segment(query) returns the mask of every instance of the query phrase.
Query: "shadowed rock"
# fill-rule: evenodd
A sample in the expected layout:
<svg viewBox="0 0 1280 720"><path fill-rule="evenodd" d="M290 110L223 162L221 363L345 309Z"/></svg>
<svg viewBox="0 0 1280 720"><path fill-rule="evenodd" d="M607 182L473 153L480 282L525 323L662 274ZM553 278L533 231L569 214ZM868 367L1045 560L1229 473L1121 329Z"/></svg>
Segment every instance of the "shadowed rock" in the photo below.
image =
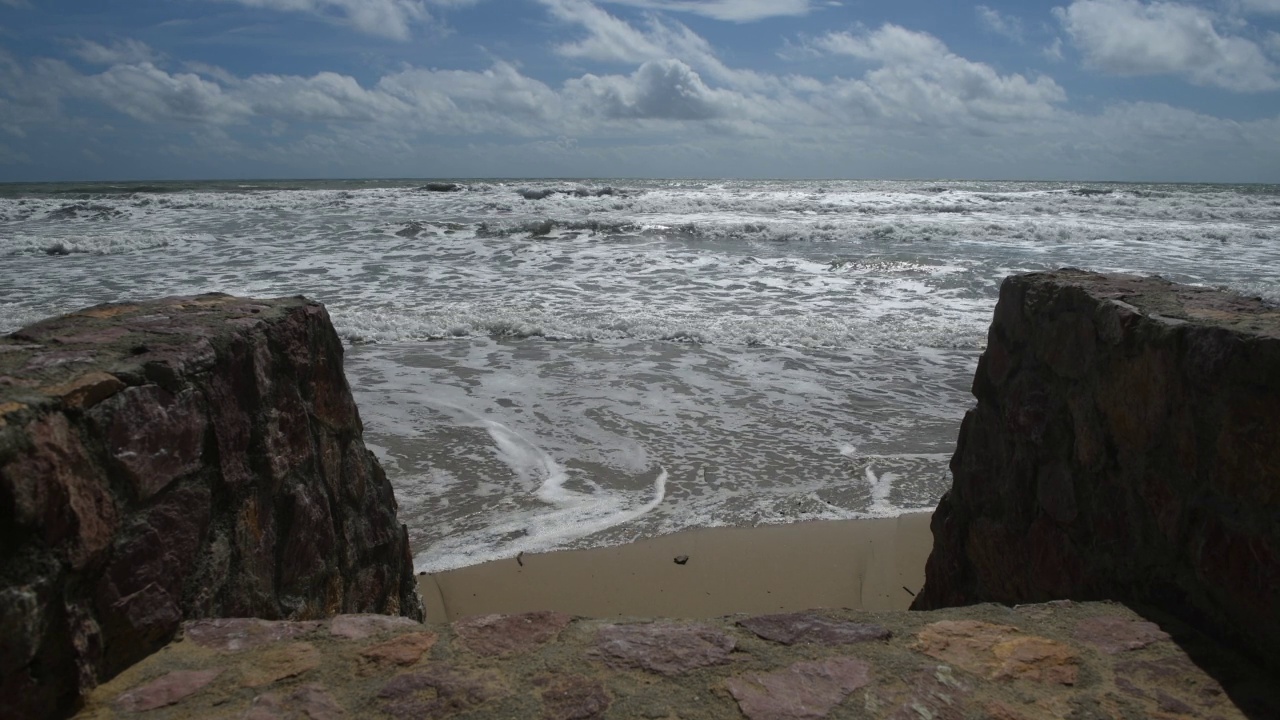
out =
<svg viewBox="0 0 1280 720"><path fill-rule="evenodd" d="M1107 599L1160 609L1280 670L1280 623L1276 622L1276 588L1280 586L1280 362L1280 310L1258 299L1131 275L1105 275L1066 269L1010 277L1004 282L972 388L978 404L965 415L951 467L954 483L932 516L933 550L927 564L927 581L911 607L922 610L984 602L1035 603L1061 598L1080 600Z"/></svg>
<svg viewBox="0 0 1280 720"><path fill-rule="evenodd" d="M185 619L222 616L306 620L347 612L391 613L421 619L406 531L397 519L391 486L362 440L362 426L342 370L342 346L322 305L299 298L262 300L206 295L130 304L103 305L36 323L0 340L0 599L0 688L0 717L59 717L73 710L84 692L167 643ZM233 632L259 633L242 625L237 630L206 628L234 645Z"/></svg>
<svg viewBox="0 0 1280 720"><path fill-rule="evenodd" d="M1110 616L1101 616L1083 620L1077 624L1073 636L1075 640L1091 644L1106 654L1115 654L1125 651L1141 649L1153 643L1170 640L1170 636L1159 628L1155 623Z"/></svg>

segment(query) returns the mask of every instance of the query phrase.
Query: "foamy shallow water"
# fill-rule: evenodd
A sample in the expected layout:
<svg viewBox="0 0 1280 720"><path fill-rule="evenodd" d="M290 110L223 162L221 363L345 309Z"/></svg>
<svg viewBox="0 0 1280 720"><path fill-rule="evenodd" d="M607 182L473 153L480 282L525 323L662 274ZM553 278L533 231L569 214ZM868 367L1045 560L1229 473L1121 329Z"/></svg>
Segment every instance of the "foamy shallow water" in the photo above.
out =
<svg viewBox="0 0 1280 720"><path fill-rule="evenodd" d="M366 438L389 470L423 570L441 570L533 550L614 543L691 527L887 515L932 507L950 483L946 468L1001 278L1010 273L1070 266L1154 274L1280 300L1280 189L1273 187L1092 185L1107 194L1078 194L1074 185L1031 183L785 182L474 182L453 193L425 192L415 182L202 183L148 187L7 186L0 189L0 331L100 301L213 291L260 296L303 294L326 303L348 347L347 369L366 425Z"/></svg>

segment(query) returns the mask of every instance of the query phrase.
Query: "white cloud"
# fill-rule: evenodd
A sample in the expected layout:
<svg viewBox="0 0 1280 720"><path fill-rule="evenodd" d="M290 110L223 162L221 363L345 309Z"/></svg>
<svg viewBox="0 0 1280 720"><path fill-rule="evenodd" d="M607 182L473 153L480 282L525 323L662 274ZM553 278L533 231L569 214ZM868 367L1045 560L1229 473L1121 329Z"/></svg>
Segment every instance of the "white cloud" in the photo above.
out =
<svg viewBox="0 0 1280 720"><path fill-rule="evenodd" d="M568 24L579 25L587 32L587 37L577 41L558 45L555 50L563 56L603 62L634 64L676 56L713 54L709 45L686 27L678 24L667 25L654 16L648 19L648 32L640 30L585 0L541 0L554 17Z"/></svg>
<svg viewBox="0 0 1280 720"><path fill-rule="evenodd" d="M1003 14L996 10L984 5L979 5L975 8L980 22L984 28L991 32L1008 38L1017 42L1023 42L1023 28L1020 20L1016 17Z"/></svg>
<svg viewBox="0 0 1280 720"><path fill-rule="evenodd" d="M391 115L403 117L409 109L405 103L384 93L366 90L352 77L330 72L323 72L310 77L271 75L254 75L231 89L236 97L256 115L291 122L342 122L349 121L366 122Z"/></svg>
<svg viewBox="0 0 1280 720"><path fill-rule="evenodd" d="M707 174L842 176L930 176L1241 180L1273 178L1280 163L1280 118L1238 122L1159 104L1114 104L1094 113L1073 112L1065 106L1066 92L1051 78L1010 73L957 55L935 36L891 25L805 40L807 65L842 72L842 76L777 75L727 66L707 40L674 21L649 17L632 26L581 0L543 0L581 35L560 49L573 61L601 58L628 65L613 75L596 69L551 86L504 61L476 70L397 69L370 81L339 73L238 75L221 66L145 59L129 41L79 50L117 61L97 71L55 60L15 60L0 52L0 130L21 139L10 142L45 168L48 137L61 137L77 163L57 172L80 172L82 147L90 147L108 163L156 161L158 167L285 174L642 175ZM106 130L116 116L99 109L103 105L136 120ZM47 133L59 123L76 129L60 136Z"/></svg>
<svg viewBox="0 0 1280 720"><path fill-rule="evenodd" d="M1042 54L1048 59L1054 61L1060 61L1064 59L1063 50L1063 43L1061 38L1054 38L1053 42L1042 49Z"/></svg>
<svg viewBox="0 0 1280 720"><path fill-rule="evenodd" d="M738 89L770 93L784 92L783 79L748 70L729 67L720 60L711 44L684 25L652 16L646 18L646 29L640 29L608 13L586 0L540 0L557 20L582 27L587 33L583 39L555 46L556 51L563 56L588 60L636 65L649 61L675 58L685 62L705 77Z"/></svg>
<svg viewBox="0 0 1280 720"><path fill-rule="evenodd" d="M132 39L114 40L109 46L87 40L78 40L73 43L72 52L78 57L90 63L102 65L127 64L137 64L145 62L156 62L158 58L157 54L145 43Z"/></svg>
<svg viewBox="0 0 1280 720"><path fill-rule="evenodd" d="M402 122L417 131L451 134L473 134L500 133L521 136L535 135L547 131L547 126L561 117L561 99L557 93L541 81L523 75L512 64L499 62L486 71L446 71L411 69L383 77L376 85L377 91L402 102L409 108L407 116L393 118L393 122Z"/></svg>
<svg viewBox="0 0 1280 720"><path fill-rule="evenodd" d="M222 124L244 120L252 111L246 102L225 92L220 85L190 73L171 74L149 63L134 65L116 65L97 75L77 77L70 87L74 94L92 97L138 120L146 122L171 121Z"/></svg>
<svg viewBox="0 0 1280 720"><path fill-rule="evenodd" d="M677 59L646 61L630 77L589 75L567 82L566 90L587 112L596 113L612 119L643 119L704 120L731 115L741 100L734 92L710 89L694 70Z"/></svg>
<svg viewBox="0 0 1280 720"><path fill-rule="evenodd" d="M1142 3L1137 0L1075 0L1069 7L1055 8L1054 13L1090 65L1117 75L1133 76L1165 74L1183 76L1196 85L1214 86L1241 92L1258 92L1279 88L1280 69L1267 59L1257 44L1245 38L1220 34L1215 22L1217 18L1210 10L1190 5L1165 2Z"/></svg>
<svg viewBox="0 0 1280 720"><path fill-rule="evenodd" d="M813 9L810 0L603 0L608 3L656 10L691 13L719 20L738 22L748 22L777 16L805 16Z"/></svg>
<svg viewBox="0 0 1280 720"><path fill-rule="evenodd" d="M286 12L306 13L328 19L336 19L364 33L400 40L407 40L411 34L411 25L428 22L431 18L423 0L225 0L248 6Z"/></svg>
<svg viewBox="0 0 1280 720"><path fill-rule="evenodd" d="M844 83L839 90L846 101L868 113L920 123L943 123L966 119L987 122L1042 117L1054 112L1055 105L1066 100L1065 91L1049 77L1038 77L1032 81L1019 74L1002 75L989 65L968 60L952 53L945 44L932 35L887 24L877 30L863 34L831 33L812 42L815 48L876 63L879 67L869 72L861 79Z"/></svg>

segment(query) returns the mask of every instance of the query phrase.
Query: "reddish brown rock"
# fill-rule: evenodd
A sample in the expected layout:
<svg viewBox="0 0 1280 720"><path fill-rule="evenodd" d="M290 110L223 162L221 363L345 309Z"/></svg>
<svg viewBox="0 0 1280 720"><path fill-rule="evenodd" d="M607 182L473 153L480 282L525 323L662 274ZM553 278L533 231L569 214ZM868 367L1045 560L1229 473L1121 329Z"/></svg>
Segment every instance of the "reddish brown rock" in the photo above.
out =
<svg viewBox="0 0 1280 720"><path fill-rule="evenodd" d="M0 339L0 557L20 559L5 568L3 580L24 608L36 597L40 629L31 631L11 610L0 608L0 624L14 627L19 637L1 642L0 717L61 717L74 708L81 694L170 641L184 619L221 617L310 620L345 612L387 613L422 619L406 532L397 519L393 491L362 439L362 427L342 371L342 346L322 306L300 298L261 301L213 295L102 307L43 321Z"/></svg>
<svg viewBox="0 0 1280 720"><path fill-rule="evenodd" d="M572 620L571 616L558 612L541 611L520 614L506 615L495 614L465 617L453 622L453 628L457 636L457 644L462 648L483 656L500 656L528 651L555 639Z"/></svg>
<svg viewBox="0 0 1280 720"><path fill-rule="evenodd" d="M41 392L61 399L64 406L80 410L89 408L110 397L126 387L124 383L109 373L98 371L91 371L61 384L40 388Z"/></svg>
<svg viewBox="0 0 1280 720"><path fill-rule="evenodd" d="M126 712L142 712L170 705L175 704L196 693L214 680L221 674L222 670L175 670L145 684L121 694L113 704L118 710Z"/></svg>
<svg viewBox="0 0 1280 720"><path fill-rule="evenodd" d="M870 682L870 666L864 660L848 657L834 657L822 660L797 662L782 670L769 673L749 673L726 680L726 685L744 714L751 720L797 720L805 718L823 718L850 694Z"/></svg>
<svg viewBox="0 0 1280 720"><path fill-rule="evenodd" d="M604 716L611 703L611 699L604 685L600 680L577 675L557 676L541 694L546 720L593 720Z"/></svg>
<svg viewBox="0 0 1280 720"><path fill-rule="evenodd" d="M387 641L361 650L360 655L367 660L379 664L411 665L419 661L423 655L433 647L438 639L437 634L430 632L419 632L406 634L397 636Z"/></svg>
<svg viewBox="0 0 1280 720"><path fill-rule="evenodd" d="M883 717L889 720L962 720L971 715L973 686L957 677L948 665L938 665L904 678L906 686L900 687L894 682L893 691L886 693L883 688L877 688L880 692L868 691L866 708L873 717ZM999 716L991 712L992 718L980 715L985 720L996 720Z"/></svg>
<svg viewBox="0 0 1280 720"><path fill-rule="evenodd" d="M617 668L622 667L637 668L670 676L679 674L698 668L727 663L730 654L736 645L736 640L723 632L705 625L656 622L644 624L606 625L597 634L595 653L606 665Z"/></svg>
<svg viewBox="0 0 1280 720"><path fill-rule="evenodd" d="M851 644L879 640L888 640L892 634L885 628L872 624L833 620L811 612L758 616L740 620L737 624L765 639L789 645L800 643L831 645Z"/></svg>
<svg viewBox="0 0 1280 720"><path fill-rule="evenodd" d="M489 672L468 673L443 665L436 665L415 672L397 676L382 687L377 696L383 712L395 718L440 718L474 710L489 701L506 694L507 690L497 675Z"/></svg>
<svg viewBox="0 0 1280 720"><path fill-rule="evenodd" d="M1090 644L1107 654L1116 654L1124 651L1139 649L1161 641L1167 640L1171 637L1154 623L1110 616L1101 616L1083 620L1076 624L1073 637L1078 641Z"/></svg>
<svg viewBox="0 0 1280 720"><path fill-rule="evenodd" d="M335 636L351 640L358 640L365 639L374 635L420 626L419 622L410 618L397 616L362 614L345 614L334 617L330 622L330 633Z"/></svg>
<svg viewBox="0 0 1280 720"><path fill-rule="evenodd" d="M84 570L101 560L118 526L117 504L96 470L79 434L65 416L53 413L31 423L25 428L28 447L7 461L0 454L0 495L9 498L12 528L22 534L29 534L44 547L57 549L55 556L78 570ZM10 428L12 437L18 428Z"/></svg>
<svg viewBox="0 0 1280 720"><path fill-rule="evenodd" d="M935 622L919 631L912 649L977 675L991 679L1024 679L1038 682L1074 685L1078 678L1079 658L1074 649L1065 644L1044 637L1023 635L1017 628L971 620Z"/></svg>
<svg viewBox="0 0 1280 720"><path fill-rule="evenodd" d="M189 621L183 624L184 637L195 644L213 649L231 652L243 651L278 642L290 640L315 632L324 624L318 621L269 621L252 618L227 618Z"/></svg>
<svg viewBox="0 0 1280 720"><path fill-rule="evenodd" d="M1141 707L1151 717L1186 718L1237 717L1237 710L1221 686L1214 680L1200 672L1186 657L1169 657L1156 660L1127 660L1114 665L1114 684L1124 693L1139 702ZM1256 717L1273 717L1277 707L1268 703L1269 707L1258 707Z"/></svg>
<svg viewBox="0 0 1280 720"><path fill-rule="evenodd" d="M1106 599L1153 607L1207 631L1280 671L1280 623L1275 622L1275 589L1280 582L1280 390L1280 310L1257 299L1150 278L1066 270L1009 277L1004 283L972 388L978 405L965 416L951 465L953 484L933 515L934 547L914 609L933 609L984 602L1033 603L1059 598Z"/></svg>
<svg viewBox="0 0 1280 720"><path fill-rule="evenodd" d="M108 449L124 476L128 478L138 500L146 501L178 478L194 471L200 466L208 420L197 405L196 394L190 390L174 394L154 384L128 388L94 410L94 417L104 418L102 433L106 437ZM157 433L155 428L164 428L165 432Z"/></svg>

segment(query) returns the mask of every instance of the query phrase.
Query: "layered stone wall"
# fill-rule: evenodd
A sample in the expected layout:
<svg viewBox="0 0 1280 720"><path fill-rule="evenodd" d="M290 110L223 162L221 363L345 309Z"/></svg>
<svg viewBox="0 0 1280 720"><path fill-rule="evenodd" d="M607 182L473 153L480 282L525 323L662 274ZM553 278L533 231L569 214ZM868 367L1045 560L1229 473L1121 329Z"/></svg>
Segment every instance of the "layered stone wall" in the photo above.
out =
<svg viewBox="0 0 1280 720"><path fill-rule="evenodd" d="M406 532L398 522L392 488L362 440L362 426L343 373L341 344L322 305L301 298L261 300L209 295L126 305L104 305L39 323L0 339L0 717L52 716L70 712L84 692L169 642L184 618L245 617L304 620L357 611L421 617Z"/></svg>
<svg viewBox="0 0 1280 720"><path fill-rule="evenodd" d="M933 517L934 548L927 565L927 582L912 608L929 609L988 601L1020 603L1060 599L1115 599L1157 607L1204 627L1275 665L1280 657L1280 321L1280 311L1258 300L1151 278L1067 270L1010 277L1004 283L973 386L978 405L966 414L951 467L955 481Z"/></svg>

